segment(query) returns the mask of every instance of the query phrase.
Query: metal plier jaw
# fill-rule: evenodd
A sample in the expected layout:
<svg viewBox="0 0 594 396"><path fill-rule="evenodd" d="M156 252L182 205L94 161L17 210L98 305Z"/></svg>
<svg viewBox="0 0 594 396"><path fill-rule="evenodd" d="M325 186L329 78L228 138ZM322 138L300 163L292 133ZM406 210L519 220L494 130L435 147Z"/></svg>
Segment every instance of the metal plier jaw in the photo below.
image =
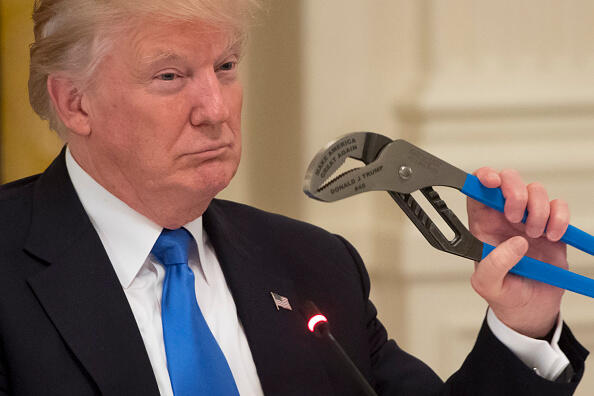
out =
<svg viewBox="0 0 594 396"><path fill-rule="evenodd" d="M505 200L500 188L485 188L475 176L467 173L403 140L392 140L385 136L371 132L355 132L343 136L327 145L315 155L307 170L303 190L309 196L320 201L331 202L364 192L380 190L387 191L431 245L440 250L477 261L484 259L495 247L482 242L473 236L431 186L445 186L457 189L466 195L500 212L504 212ZM594 280L561 268L524 256L509 272L589 296L594 298ZM594 237L570 224L561 241L594 256ZM420 191L455 234L453 239L446 238L410 193ZM364 162L364 166L335 175L348 157Z"/></svg>
<svg viewBox="0 0 594 396"><path fill-rule="evenodd" d="M371 132L355 132L341 137L318 152L311 162L305 176L304 192L314 199L329 202L338 200L367 191L387 191L431 245L439 250L480 261L482 253L482 243L476 239L434 190L432 186L439 185L457 188L465 183L466 173L434 156L403 140L392 140L385 136ZM417 190L421 192L454 233L454 238L450 240L443 234L410 193ZM365 166L350 170L331 178L348 157L364 162Z"/></svg>
<svg viewBox="0 0 594 396"><path fill-rule="evenodd" d="M429 186L447 186L459 189L463 186L467 176L465 172L403 140L392 140L385 136L370 132L355 132L341 137L318 152L311 162L305 176L304 192L313 199L329 202L339 200L359 193L376 190L397 191L403 193L409 193ZM348 171L330 179L348 157L361 161L367 165Z"/></svg>

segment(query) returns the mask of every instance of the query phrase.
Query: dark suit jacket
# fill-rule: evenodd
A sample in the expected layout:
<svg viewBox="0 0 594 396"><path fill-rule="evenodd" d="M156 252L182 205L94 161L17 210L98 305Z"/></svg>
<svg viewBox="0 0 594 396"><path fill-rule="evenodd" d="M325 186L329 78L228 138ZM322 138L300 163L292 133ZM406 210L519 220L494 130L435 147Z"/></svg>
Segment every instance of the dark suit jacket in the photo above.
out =
<svg viewBox="0 0 594 396"><path fill-rule="evenodd" d="M349 242L313 226L234 203L214 200L204 215L204 225L213 243L237 307L264 391L268 395L351 395L358 394L348 379L332 361L328 345L307 332L303 318L295 311L277 310L269 293L275 291L295 303L301 298L313 299L330 320L335 336L378 393L384 395L571 395L582 374L587 353L565 327L560 343L576 371L573 381L567 384L553 383L538 377L495 338L486 326L482 328L475 346L459 371L444 384L426 365L401 350L394 341L388 341L385 329L377 319L375 309L368 299L369 279L359 256ZM6 185L0 189L0 375L0 395L158 395L157 385L137 326L120 284L100 240L77 197L67 173L63 152L44 174Z"/></svg>

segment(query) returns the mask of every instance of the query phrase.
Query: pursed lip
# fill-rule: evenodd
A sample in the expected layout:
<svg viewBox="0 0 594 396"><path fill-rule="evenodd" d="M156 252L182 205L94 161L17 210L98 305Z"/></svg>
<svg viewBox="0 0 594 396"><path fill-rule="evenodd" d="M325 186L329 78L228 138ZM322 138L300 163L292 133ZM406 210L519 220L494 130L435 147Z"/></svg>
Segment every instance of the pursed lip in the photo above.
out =
<svg viewBox="0 0 594 396"><path fill-rule="evenodd" d="M224 144L220 145L214 146L200 149L201 150L187 152L181 155L181 157L188 156L197 156L204 159L208 159L217 157L223 154L226 150L231 149L231 144Z"/></svg>

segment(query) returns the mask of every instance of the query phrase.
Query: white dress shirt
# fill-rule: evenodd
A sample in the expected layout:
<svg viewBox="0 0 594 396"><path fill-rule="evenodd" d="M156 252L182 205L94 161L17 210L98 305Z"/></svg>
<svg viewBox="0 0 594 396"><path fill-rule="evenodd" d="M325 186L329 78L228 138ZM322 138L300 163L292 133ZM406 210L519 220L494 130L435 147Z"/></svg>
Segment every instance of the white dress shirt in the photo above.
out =
<svg viewBox="0 0 594 396"><path fill-rule="evenodd" d="M536 372L540 376L549 380L555 380L567 367L570 363L567 357L561 350L558 344L562 329L562 321L560 313L558 319L556 328L550 343L544 340L533 339L516 332L501 322L489 307L487 315L487 322L491 330L498 339L505 345L525 364Z"/></svg>
<svg viewBox="0 0 594 396"><path fill-rule="evenodd" d="M129 207L102 187L79 166L67 149L66 156L67 169L78 196L101 240L124 291L138 326L162 396L173 396L167 365L161 318L161 299L165 270L150 252L161 232L161 227ZM194 274L197 301L208 325L227 360L240 394L247 396L262 396L263 392L248 343L237 314L235 305L214 250L202 226L202 217L183 226L192 234L196 242L189 245L188 264Z"/></svg>
<svg viewBox="0 0 594 396"><path fill-rule="evenodd" d="M66 163L70 178L83 205L104 246L125 293L137 323L153 369L162 396L173 396L167 367L161 320L161 304L162 288L165 271L150 252L162 230L158 225L132 209L101 186L77 164L67 148ZM196 299L212 333L219 344L228 362L240 394L250 396L259 396L263 393L246 337L238 318L234 302L215 253L202 226L202 216L184 226L194 237L196 244L191 244L188 263L195 276ZM494 335L522 361L539 375L553 381L570 364L558 345L562 324L560 317L551 343L526 337L514 331L501 322L489 308L486 321Z"/></svg>

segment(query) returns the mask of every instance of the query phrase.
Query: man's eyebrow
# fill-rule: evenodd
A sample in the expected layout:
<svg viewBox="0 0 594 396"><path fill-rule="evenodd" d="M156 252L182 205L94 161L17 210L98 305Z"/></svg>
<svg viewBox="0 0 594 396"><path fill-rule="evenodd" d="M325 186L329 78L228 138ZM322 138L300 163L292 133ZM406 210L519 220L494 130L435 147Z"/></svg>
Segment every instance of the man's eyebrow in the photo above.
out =
<svg viewBox="0 0 594 396"><path fill-rule="evenodd" d="M187 58L176 53L169 51L161 51L153 53L142 56L139 60L143 66L149 66L157 63L166 62L182 62L187 61Z"/></svg>
<svg viewBox="0 0 594 396"><path fill-rule="evenodd" d="M158 50L147 54L139 55L133 69L133 73L136 79L144 81L149 75L155 71L155 69L172 63L177 64L186 64L188 58L179 54L168 50Z"/></svg>
<svg viewBox="0 0 594 396"><path fill-rule="evenodd" d="M188 58L168 49L158 49L147 54L139 55L137 63L138 67L137 69L139 73L147 72L150 69L163 63L170 63L174 62L181 63L188 63ZM235 40L230 40L221 52L220 57L221 60L230 55L236 55L240 58L242 54L244 45L243 40L233 39Z"/></svg>
<svg viewBox="0 0 594 396"><path fill-rule="evenodd" d="M241 55L243 51L244 45L244 41L239 39L235 39L237 40L230 41L226 47L224 53Z"/></svg>

